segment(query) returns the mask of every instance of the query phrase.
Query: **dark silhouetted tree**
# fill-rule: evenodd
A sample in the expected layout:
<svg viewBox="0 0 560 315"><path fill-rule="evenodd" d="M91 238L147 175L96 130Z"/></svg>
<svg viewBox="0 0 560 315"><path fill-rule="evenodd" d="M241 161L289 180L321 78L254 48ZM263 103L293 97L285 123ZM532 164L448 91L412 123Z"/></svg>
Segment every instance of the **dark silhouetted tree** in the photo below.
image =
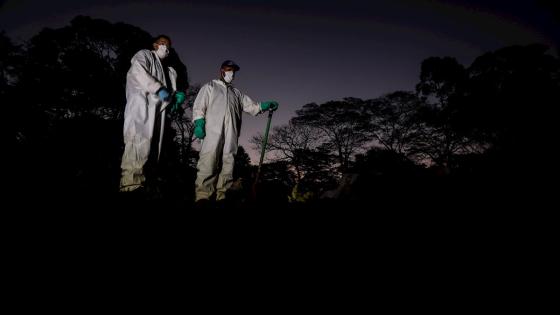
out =
<svg viewBox="0 0 560 315"><path fill-rule="evenodd" d="M546 174L551 166L555 164L553 149L556 138L555 108L560 104L560 59L547 53L548 47L536 44L525 46L514 46L487 53L477 58L469 68L470 84L469 102L472 106L467 113L468 119L477 131L476 135L489 143L489 153L494 161L494 169L499 169L510 174Z"/></svg>
<svg viewBox="0 0 560 315"><path fill-rule="evenodd" d="M304 176L306 154L315 150L321 143L322 136L318 129L310 126L300 124L296 124L291 121L288 124L280 126L274 127L268 138L266 151L269 153L268 160L275 161L284 161L293 167L295 173L295 177L297 181L301 180ZM256 150L261 151L263 140L263 134L258 134L250 140Z"/></svg>
<svg viewBox="0 0 560 315"><path fill-rule="evenodd" d="M30 40L27 47L27 62L23 72L24 86L34 87L34 91L28 100L33 105L62 117L70 117L88 114L109 118L116 118L122 115L125 102L125 76L130 66L130 59L140 48L149 48L152 38L150 34L136 27L122 23L113 24L107 21L83 16L78 16L71 21L69 26L58 29L44 29Z"/></svg>
<svg viewBox="0 0 560 315"><path fill-rule="evenodd" d="M365 109L371 118L371 127L370 131L373 137L384 149L406 157L414 158L417 154L418 145L418 141L425 132L425 125L419 118L419 111L423 105L422 100L415 94L411 92L401 91L397 91L369 101Z"/></svg>
<svg viewBox="0 0 560 315"><path fill-rule="evenodd" d="M326 139L322 144L323 148L332 152L337 156L340 170L343 172L348 169L353 154L359 152L370 139L367 134L369 118L363 114L363 108L364 104L362 100L355 98L346 98L341 101L331 101L320 105L313 103L304 105L302 109L296 111L297 116L292 119L294 123L313 127L318 129Z"/></svg>
<svg viewBox="0 0 560 315"><path fill-rule="evenodd" d="M422 61L420 80L416 87L418 93L423 100L425 105L419 111L419 117L425 125L424 132L420 134L416 142L416 151L424 155L424 159L428 159L437 166L449 168L450 159L457 154L464 154L483 149L470 137L465 126L466 122L462 113L466 104L465 99L467 91L468 81L467 70L453 58L448 57L442 58L432 57Z"/></svg>
<svg viewBox="0 0 560 315"><path fill-rule="evenodd" d="M286 171L290 174L293 183L298 185L297 189L315 193L336 183L337 175L335 164L336 160L329 150L324 148L323 144L326 138L319 129L308 125L296 124L292 120L288 124L276 127L269 136L269 140L267 146L268 160L274 163L282 162L287 165ZM262 148L263 136L259 134L250 140L258 151Z"/></svg>

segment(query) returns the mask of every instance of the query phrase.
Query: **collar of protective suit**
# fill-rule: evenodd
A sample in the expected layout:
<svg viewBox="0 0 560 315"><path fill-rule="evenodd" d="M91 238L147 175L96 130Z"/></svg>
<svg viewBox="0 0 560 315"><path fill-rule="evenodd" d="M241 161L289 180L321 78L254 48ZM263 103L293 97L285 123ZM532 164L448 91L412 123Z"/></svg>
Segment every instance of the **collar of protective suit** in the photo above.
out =
<svg viewBox="0 0 560 315"><path fill-rule="evenodd" d="M229 83L231 84L226 84L223 80L219 79L215 79L213 80L216 84L217 83L225 87L233 87L233 84Z"/></svg>

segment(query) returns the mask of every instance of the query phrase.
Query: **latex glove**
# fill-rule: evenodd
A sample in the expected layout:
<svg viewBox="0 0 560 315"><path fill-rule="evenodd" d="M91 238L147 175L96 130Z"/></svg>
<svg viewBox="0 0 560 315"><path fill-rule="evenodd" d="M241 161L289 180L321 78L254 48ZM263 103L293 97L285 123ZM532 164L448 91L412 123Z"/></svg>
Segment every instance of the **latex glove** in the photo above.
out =
<svg viewBox="0 0 560 315"><path fill-rule="evenodd" d="M161 101L168 101L170 97L170 94L168 90L164 87L163 87L158 90L157 94Z"/></svg>
<svg viewBox="0 0 560 315"><path fill-rule="evenodd" d="M279 105L279 103L275 101L264 101L266 102L261 102L260 106L262 111L271 110L269 111L274 111L278 109Z"/></svg>
<svg viewBox="0 0 560 315"><path fill-rule="evenodd" d="M204 139L205 135L205 120L204 118L200 118L194 121L194 123L195 127L194 132L195 137L200 139Z"/></svg>
<svg viewBox="0 0 560 315"><path fill-rule="evenodd" d="M186 96L184 92L176 92L175 95L175 102L172 107L171 110L172 113L176 112L181 106L185 100L186 98Z"/></svg>

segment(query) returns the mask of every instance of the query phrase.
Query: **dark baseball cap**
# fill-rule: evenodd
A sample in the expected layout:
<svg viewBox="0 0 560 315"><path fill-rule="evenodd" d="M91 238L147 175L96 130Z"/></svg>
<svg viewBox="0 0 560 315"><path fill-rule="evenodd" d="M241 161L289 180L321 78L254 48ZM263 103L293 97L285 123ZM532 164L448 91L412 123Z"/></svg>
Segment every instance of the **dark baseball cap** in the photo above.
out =
<svg viewBox="0 0 560 315"><path fill-rule="evenodd" d="M240 67L233 61L231 60L227 60L222 63L221 68L228 67L226 66L233 67L234 69L234 71L239 71Z"/></svg>

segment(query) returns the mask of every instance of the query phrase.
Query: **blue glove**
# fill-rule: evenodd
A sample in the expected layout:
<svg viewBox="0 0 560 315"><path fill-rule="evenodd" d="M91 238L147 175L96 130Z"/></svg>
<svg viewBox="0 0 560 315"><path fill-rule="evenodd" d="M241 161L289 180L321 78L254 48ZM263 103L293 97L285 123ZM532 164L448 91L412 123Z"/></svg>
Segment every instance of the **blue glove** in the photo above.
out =
<svg viewBox="0 0 560 315"><path fill-rule="evenodd" d="M164 87L163 87L158 90L157 94L161 101L165 101L163 102L169 101L170 95L170 94L166 88Z"/></svg>
<svg viewBox="0 0 560 315"><path fill-rule="evenodd" d="M275 111L279 106L278 102L274 101L264 101L266 102L261 102L260 106L262 111L270 110L271 111Z"/></svg>
<svg viewBox="0 0 560 315"><path fill-rule="evenodd" d="M200 139L204 139L205 135L205 120L204 118L200 118L194 121L195 128L194 131L195 138L196 137Z"/></svg>

